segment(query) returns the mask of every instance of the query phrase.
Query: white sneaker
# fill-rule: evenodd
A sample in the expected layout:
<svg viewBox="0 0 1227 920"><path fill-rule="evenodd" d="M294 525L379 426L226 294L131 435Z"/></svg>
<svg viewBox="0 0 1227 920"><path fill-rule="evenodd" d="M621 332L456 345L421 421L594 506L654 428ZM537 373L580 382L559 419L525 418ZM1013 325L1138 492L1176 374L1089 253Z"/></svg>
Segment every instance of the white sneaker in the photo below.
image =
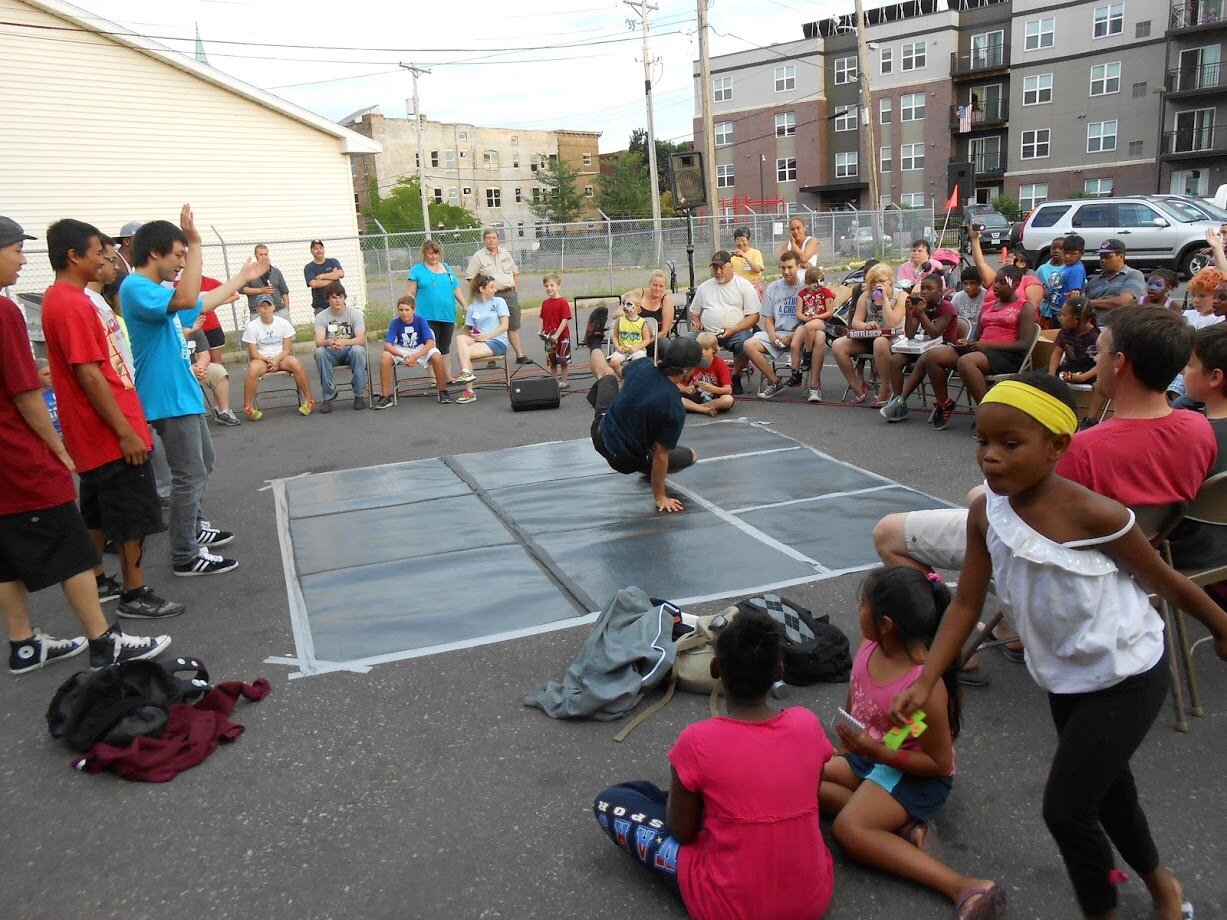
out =
<svg viewBox="0 0 1227 920"><path fill-rule="evenodd" d="M809 388L807 395L807 402L814 403L820 403L823 401L821 389L819 388Z"/></svg>

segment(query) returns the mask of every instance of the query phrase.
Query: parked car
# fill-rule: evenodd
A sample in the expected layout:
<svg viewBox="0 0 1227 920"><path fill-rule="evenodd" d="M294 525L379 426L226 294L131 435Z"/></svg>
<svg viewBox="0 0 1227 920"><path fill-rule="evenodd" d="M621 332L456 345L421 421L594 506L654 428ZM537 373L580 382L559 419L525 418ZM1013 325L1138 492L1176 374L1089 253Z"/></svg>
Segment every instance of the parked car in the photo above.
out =
<svg viewBox="0 0 1227 920"><path fill-rule="evenodd" d="M869 254L873 252L875 243L873 235L873 228L868 225L853 225L846 235L840 236L836 243L837 253L841 255L859 257L862 253ZM884 249L889 248L893 242L893 236L884 233L880 241Z"/></svg>
<svg viewBox="0 0 1227 920"><path fill-rule="evenodd" d="M981 226L980 240L982 249L986 252L1009 245L1011 226L1006 217L989 205L968 205L964 210L959 229L958 242L960 252L970 255L970 226L975 223Z"/></svg>
<svg viewBox="0 0 1227 920"><path fill-rule="evenodd" d="M1120 239L1128 247L1128 262L1135 267L1168 267L1186 275L1190 273L1198 251L1205 247L1205 233L1207 229L1219 230L1220 221L1208 218L1205 212L1178 196L1137 196L1133 197L1060 200L1046 202L1034 209L1024 224L1020 242L1034 265L1047 261L1053 239L1075 233L1082 236L1086 242L1085 261L1094 262L1101 243L1110 238Z"/></svg>

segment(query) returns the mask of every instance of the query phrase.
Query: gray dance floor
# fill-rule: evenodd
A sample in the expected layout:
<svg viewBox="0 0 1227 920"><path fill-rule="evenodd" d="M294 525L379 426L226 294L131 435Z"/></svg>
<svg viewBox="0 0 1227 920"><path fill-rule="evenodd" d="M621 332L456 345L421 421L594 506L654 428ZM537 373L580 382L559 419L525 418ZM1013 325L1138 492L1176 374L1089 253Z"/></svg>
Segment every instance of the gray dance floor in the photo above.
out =
<svg viewBox="0 0 1227 920"><path fill-rule="evenodd" d="M685 504L683 513L664 515L655 512L647 479L612 473L587 438L277 480L273 483L297 657L269 659L308 674L339 670L365 670L375 664L587 623L618 589L631 584L682 603L697 603L824 579L878 564L871 544L871 528L886 513L948 506L944 502L827 456L806 445L743 419L688 425L682 442L699 451L700 463L669 479L671 492Z"/></svg>

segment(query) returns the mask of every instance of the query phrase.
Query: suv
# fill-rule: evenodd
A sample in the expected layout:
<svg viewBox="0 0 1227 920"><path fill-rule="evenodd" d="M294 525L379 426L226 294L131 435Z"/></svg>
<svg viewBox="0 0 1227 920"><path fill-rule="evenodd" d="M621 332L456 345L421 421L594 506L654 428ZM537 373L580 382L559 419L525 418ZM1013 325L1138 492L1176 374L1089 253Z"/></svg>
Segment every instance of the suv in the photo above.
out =
<svg viewBox="0 0 1227 920"><path fill-rule="evenodd" d="M1198 252L1206 246L1205 233L1207 229L1219 230L1219 222L1209 219L1204 211L1178 196L1138 196L1126 198L1107 198L1048 201L1036 207L1027 218L1021 232L1021 243L1034 264L1042 264L1048 260L1052 239L1075 233L1083 237L1086 243L1086 258L1093 259L1105 239L1117 238L1126 244L1129 263L1136 267L1142 265L1168 267L1187 275Z"/></svg>
<svg viewBox="0 0 1227 920"><path fill-rule="evenodd" d="M845 235L839 237L836 243L836 250L839 255L860 257L862 252L872 254L874 250L873 226L853 224ZM883 233L881 240L882 247L888 250L893 242L893 236Z"/></svg>
<svg viewBox="0 0 1227 920"><path fill-rule="evenodd" d="M981 246L985 253L1008 245L1011 228L1010 222L999 212L989 205L968 205L964 210L958 233L959 251L967 255L971 253L969 226L974 223L981 225Z"/></svg>

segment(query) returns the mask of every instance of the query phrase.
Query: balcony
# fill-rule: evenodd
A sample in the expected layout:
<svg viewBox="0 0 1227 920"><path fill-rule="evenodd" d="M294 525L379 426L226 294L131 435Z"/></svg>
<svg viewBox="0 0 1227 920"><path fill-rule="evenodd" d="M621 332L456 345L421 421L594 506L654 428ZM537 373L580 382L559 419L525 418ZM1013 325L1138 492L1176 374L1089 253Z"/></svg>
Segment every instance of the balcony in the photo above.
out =
<svg viewBox="0 0 1227 920"><path fill-rule="evenodd" d="M1227 66L1219 62L1215 62L1193 67L1184 67L1168 71L1165 80L1165 88L1172 98L1180 98L1217 93L1227 89Z"/></svg>
<svg viewBox="0 0 1227 920"><path fill-rule="evenodd" d="M1227 27L1227 0L1173 0L1170 7L1169 24L1169 33L1182 33L1200 31L1206 32Z"/></svg>
<svg viewBox="0 0 1227 920"><path fill-rule="evenodd" d="M958 110L968 108L967 106L950 106L950 133L965 133L1000 128L1009 120L1008 100L1003 99L988 103L981 103L978 107L970 109L970 117L960 118Z"/></svg>
<svg viewBox="0 0 1227 920"><path fill-rule="evenodd" d="M964 52L951 54L951 76L955 79L975 77L1008 71L1010 63L1010 44L1006 43L994 44Z"/></svg>
<svg viewBox="0 0 1227 920"><path fill-rule="evenodd" d="M992 152L973 155L968 158L972 165L976 177L1001 175L1005 173L1007 168L1006 154L1002 152Z"/></svg>
<svg viewBox="0 0 1227 920"><path fill-rule="evenodd" d="M1227 125L1204 125L1177 129L1163 133L1163 142L1161 158L1165 160L1202 159L1220 156L1227 153Z"/></svg>

